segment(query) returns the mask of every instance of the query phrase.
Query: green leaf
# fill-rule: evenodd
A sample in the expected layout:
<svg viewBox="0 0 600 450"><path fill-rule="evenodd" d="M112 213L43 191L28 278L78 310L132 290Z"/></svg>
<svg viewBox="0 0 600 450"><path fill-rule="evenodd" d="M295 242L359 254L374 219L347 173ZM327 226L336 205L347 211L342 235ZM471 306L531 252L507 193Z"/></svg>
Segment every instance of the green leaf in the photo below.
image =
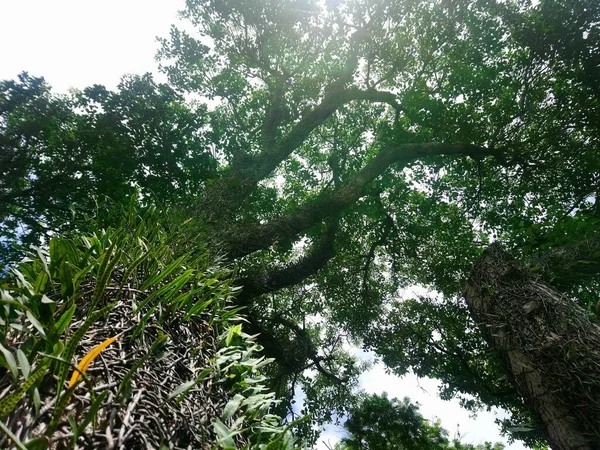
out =
<svg viewBox="0 0 600 450"><path fill-rule="evenodd" d="M33 393L33 401L36 414L39 414L41 407L41 400L38 388L34 386Z"/></svg>
<svg viewBox="0 0 600 450"><path fill-rule="evenodd" d="M39 365L29 378L29 379L24 382L19 389L0 400L0 419L4 419L12 412L14 408L28 390L39 380L46 374L46 369L50 362L50 358L43 358Z"/></svg>
<svg viewBox="0 0 600 450"><path fill-rule="evenodd" d="M213 418L212 423L216 434L218 438L219 445L225 448L235 448L235 442L233 437L241 432L236 430L232 431L226 425L217 418Z"/></svg>
<svg viewBox="0 0 600 450"><path fill-rule="evenodd" d="M119 233L115 233L113 237L113 241L109 248L104 252L101 263L97 272L96 283L91 303L93 307L95 306L104 292L109 281L114 268L121 258L122 250L118 249L115 253L114 250L117 244Z"/></svg>
<svg viewBox="0 0 600 450"><path fill-rule="evenodd" d="M56 339L60 338L60 337L68 327L71 322L74 313L76 309L76 305L72 304L67 310L63 312L59 319L55 324L54 329L54 334Z"/></svg>
<svg viewBox="0 0 600 450"><path fill-rule="evenodd" d="M233 341L234 337L237 337L241 336L242 328L242 326L238 324L230 327L225 341L225 345L229 347Z"/></svg>
<svg viewBox="0 0 600 450"><path fill-rule="evenodd" d="M161 271L149 278L140 286L140 290L143 291L150 287L159 283L173 272L176 270L181 268L187 256L182 256L171 263Z"/></svg>
<svg viewBox="0 0 600 450"><path fill-rule="evenodd" d="M204 301L200 301L193 305L188 312L184 317L184 320L189 320L192 316L196 316L199 315L206 310L207 307L211 305L214 301L213 299L209 299Z"/></svg>
<svg viewBox="0 0 600 450"><path fill-rule="evenodd" d="M34 317L31 311L26 311L26 313L27 317L30 322L38 331L43 338L47 338L43 327L39 321Z"/></svg>
<svg viewBox="0 0 600 450"><path fill-rule="evenodd" d="M186 393L196 385L198 383L194 380L190 380L190 381L185 382L180 385L174 390L171 393L168 397L167 401Z"/></svg>
<svg viewBox="0 0 600 450"><path fill-rule="evenodd" d="M20 450L27 450L27 447L12 433L10 429L8 429L4 423L0 421L0 429L12 440L16 447Z"/></svg>
<svg viewBox="0 0 600 450"><path fill-rule="evenodd" d="M67 420L72 430L72 437L71 437L73 449L75 447L80 434L79 432L79 428L76 420L72 415L68 415Z"/></svg>
<svg viewBox="0 0 600 450"><path fill-rule="evenodd" d="M99 409L106 398L109 392L108 390L98 395L91 405L83 421L79 424L78 429L78 434L83 434L88 424L92 422L95 418Z"/></svg>
<svg viewBox="0 0 600 450"><path fill-rule="evenodd" d="M19 362L20 367L26 381L28 379L31 369L28 359L24 352L19 348L16 353L17 353L17 358Z"/></svg>
<svg viewBox="0 0 600 450"><path fill-rule="evenodd" d="M63 298L66 299L73 295L74 291L73 276L70 264L66 261L62 261L59 267L59 277L61 284L61 293Z"/></svg>
<svg viewBox="0 0 600 450"><path fill-rule="evenodd" d="M47 284L50 278L47 272L44 271L39 273L37 278L34 284L34 288L36 293L41 293L45 291L46 284Z"/></svg>
<svg viewBox="0 0 600 450"><path fill-rule="evenodd" d="M242 394L236 394L232 399L231 398L224 408L221 417L223 421L229 420L235 413L239 408L245 398Z"/></svg>
<svg viewBox="0 0 600 450"><path fill-rule="evenodd" d="M77 271L73 277L73 287L74 291L78 290L81 283L85 278L89 272L95 267L91 264L87 264L83 269Z"/></svg>
<svg viewBox="0 0 600 450"><path fill-rule="evenodd" d="M2 352L6 366L11 372L13 375L16 380L18 377L19 372L18 371L18 367L15 359L13 355L10 351L0 344L0 352Z"/></svg>
<svg viewBox="0 0 600 450"><path fill-rule="evenodd" d="M12 306L23 311L30 311L30 309L25 305L15 300L9 299L0 299L0 304L3 304Z"/></svg>
<svg viewBox="0 0 600 450"><path fill-rule="evenodd" d="M151 252L145 251L144 253L131 263L127 264L127 268L123 276L122 282L120 288L121 286L121 290L128 281L131 275L137 269L139 265L149 258Z"/></svg>
<svg viewBox="0 0 600 450"><path fill-rule="evenodd" d="M49 446L48 438L44 436L40 437L38 437L31 440L25 443L25 447L29 450L47 450Z"/></svg>

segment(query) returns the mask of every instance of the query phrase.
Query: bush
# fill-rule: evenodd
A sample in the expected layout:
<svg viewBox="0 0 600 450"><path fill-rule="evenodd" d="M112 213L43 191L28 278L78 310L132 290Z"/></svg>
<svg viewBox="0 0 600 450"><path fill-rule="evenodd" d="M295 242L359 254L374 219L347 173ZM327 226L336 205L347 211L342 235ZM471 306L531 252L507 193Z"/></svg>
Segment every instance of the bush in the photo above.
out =
<svg viewBox="0 0 600 450"><path fill-rule="evenodd" d="M20 448L120 447L133 448L212 448L215 444L225 448L290 448L295 445L289 427L283 426L280 418L268 413L276 399L264 388L266 380L258 370L270 361L256 356L262 349L242 329L240 311L228 305L236 290L232 285L233 273L205 248L187 246L186 237L195 228L192 220L186 220L175 226L163 227L160 220L167 212L149 208L141 215L138 207L131 205L118 226L81 235L54 237L46 249L37 248L16 266L10 268L0 283L0 425L6 436L0 438L0 447L7 448L10 442Z"/></svg>

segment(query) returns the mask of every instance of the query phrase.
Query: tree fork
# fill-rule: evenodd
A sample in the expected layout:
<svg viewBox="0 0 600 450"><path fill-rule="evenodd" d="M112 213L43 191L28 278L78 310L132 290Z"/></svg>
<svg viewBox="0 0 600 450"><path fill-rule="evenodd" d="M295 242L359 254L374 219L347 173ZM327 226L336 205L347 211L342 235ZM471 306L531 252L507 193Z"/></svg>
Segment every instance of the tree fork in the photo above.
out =
<svg viewBox="0 0 600 450"><path fill-rule="evenodd" d="M269 222L252 227L240 226L231 228L224 239L224 250L231 259L240 258L256 251L265 249L272 245L279 239L291 239L325 218L337 215L355 203L365 195L365 186L383 173L393 164L405 165L416 160L433 156L467 156L475 159L479 159L491 156L502 159L504 155L498 150L467 144L448 144L435 142L410 144L399 144L393 142L383 144L379 153L373 158L351 179L346 183L332 190L325 190L313 200L308 201L287 215L276 218Z"/></svg>
<svg viewBox="0 0 600 450"><path fill-rule="evenodd" d="M483 254L475 264L468 279L464 295L473 316L491 346L503 359L507 372L518 391L546 434L550 446L555 450L599 450L600 443L600 327L590 322L584 310L567 297L541 281L538 276L523 268L497 244L493 244Z"/></svg>

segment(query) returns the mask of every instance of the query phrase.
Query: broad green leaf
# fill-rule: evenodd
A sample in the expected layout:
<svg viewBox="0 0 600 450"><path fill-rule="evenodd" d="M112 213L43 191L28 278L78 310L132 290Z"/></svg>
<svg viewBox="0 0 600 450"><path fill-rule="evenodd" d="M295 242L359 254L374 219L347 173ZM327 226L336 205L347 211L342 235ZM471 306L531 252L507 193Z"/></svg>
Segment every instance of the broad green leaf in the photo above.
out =
<svg viewBox="0 0 600 450"><path fill-rule="evenodd" d="M44 271L39 273L34 285L34 288L36 293L40 293L44 292L47 284L50 278L47 272L45 271Z"/></svg>
<svg viewBox="0 0 600 450"><path fill-rule="evenodd" d="M19 348L16 352L17 354L17 358L19 362L19 365L24 376L25 380L27 380L29 376L31 369L31 367L27 358L27 357L23 351Z"/></svg>
<svg viewBox="0 0 600 450"><path fill-rule="evenodd" d="M226 338L225 343L226 347L231 345L234 338L234 337L238 337L241 336L242 329L241 325L233 325L235 326L231 326L229 330Z"/></svg>
<svg viewBox="0 0 600 450"><path fill-rule="evenodd" d="M245 398L240 394L235 394L233 398L229 400L229 401L224 408L221 417L222 420L225 421L229 420L235 413L238 410Z"/></svg>
<svg viewBox="0 0 600 450"><path fill-rule="evenodd" d="M0 353L1 351L4 358L5 366L10 370L13 375L13 376L16 380L18 377L18 367L15 359L13 355L10 351L0 344Z"/></svg>
<svg viewBox="0 0 600 450"><path fill-rule="evenodd" d="M218 418L214 418L212 422L214 428L217 435L218 441L221 446L225 448L235 448L235 442L233 438L236 435L240 432L236 430L231 430L222 422Z"/></svg>
<svg viewBox="0 0 600 450"><path fill-rule="evenodd" d="M46 334L42 325L34 316L31 311L26 311L26 313L27 317L30 322L38 331L43 338L46 338Z"/></svg>

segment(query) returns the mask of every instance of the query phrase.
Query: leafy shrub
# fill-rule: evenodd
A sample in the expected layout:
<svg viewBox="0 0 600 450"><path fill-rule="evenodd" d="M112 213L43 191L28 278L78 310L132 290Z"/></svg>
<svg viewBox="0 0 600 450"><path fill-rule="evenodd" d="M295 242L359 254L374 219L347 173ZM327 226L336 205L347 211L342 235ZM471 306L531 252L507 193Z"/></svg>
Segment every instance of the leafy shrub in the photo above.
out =
<svg viewBox="0 0 600 450"><path fill-rule="evenodd" d="M241 328L239 310L228 305L236 290L232 285L232 271L199 245L190 250L185 240L194 227L193 221L186 220L176 226L163 227L160 220L167 212L152 208L143 213L133 203L117 227L69 237L53 237L46 249L37 248L16 266L10 268L0 283L0 425L6 436L0 439L0 447L7 448L10 441L19 448L34 448L124 445L128 448L186 448L211 448L215 443L224 448L290 448L295 444L288 427L280 425L282 419L268 414L275 395L266 391L264 378L258 370L270 361L256 356L261 349Z"/></svg>

